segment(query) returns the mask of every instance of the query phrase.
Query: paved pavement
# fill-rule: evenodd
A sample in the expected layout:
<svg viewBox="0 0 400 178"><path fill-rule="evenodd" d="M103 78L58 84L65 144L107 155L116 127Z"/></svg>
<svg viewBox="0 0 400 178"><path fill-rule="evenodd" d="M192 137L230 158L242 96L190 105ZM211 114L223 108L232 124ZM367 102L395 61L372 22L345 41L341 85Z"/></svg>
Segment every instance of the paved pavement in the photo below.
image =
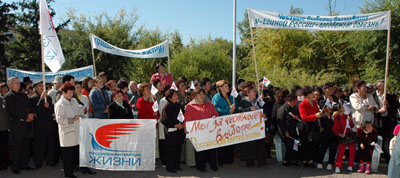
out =
<svg viewBox="0 0 400 178"><path fill-rule="evenodd" d="M286 167L277 164L275 160L271 159L268 159L269 165L264 168L246 168L244 162L239 162L240 167L236 168L231 167L225 168L219 168L219 170L215 172L208 168L208 171L204 173L198 171L194 168L188 167L183 164L182 165L183 172L179 172L176 174L168 173L165 169L160 167L158 163L155 171L124 172L122 171L108 171L94 170L98 173L95 175L84 175L80 173L76 173L75 175L80 178L97 178L140 177L150 178L155 177L159 178L176 177L186 177L190 178L201 177L213 177L240 178L244 177L246 178L259 177L282 178L295 178L299 177L308 178L378 178L387 178L387 164L381 164L377 173L367 175L363 173L348 173L344 170L342 174L334 174L333 171L328 171L324 169L315 169L299 167ZM19 175L14 175L10 170L4 171L0 171L0 178L50 178L63 177L62 166L58 165L57 167L45 167L39 170L28 171L24 170ZM354 166L355 170L359 166Z"/></svg>

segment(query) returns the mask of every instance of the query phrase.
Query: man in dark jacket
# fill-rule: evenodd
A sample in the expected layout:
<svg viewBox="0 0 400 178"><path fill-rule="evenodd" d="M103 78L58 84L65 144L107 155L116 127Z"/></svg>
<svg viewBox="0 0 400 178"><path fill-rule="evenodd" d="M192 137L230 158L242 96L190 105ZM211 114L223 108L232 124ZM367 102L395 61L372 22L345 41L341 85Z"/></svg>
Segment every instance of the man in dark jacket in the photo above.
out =
<svg viewBox="0 0 400 178"><path fill-rule="evenodd" d="M7 169L9 163L8 154L9 131L9 120L5 105L5 101L4 96L8 91L8 87L7 87L6 83L0 83L0 170Z"/></svg>
<svg viewBox="0 0 400 178"><path fill-rule="evenodd" d="M376 91L372 93L373 97L379 108L377 109L386 108L385 112L379 112L381 111L376 112L375 116L374 125L377 130L379 135L381 135L383 139L383 143L382 148L386 162L389 163L390 157L388 150L389 146L389 141L393 136L393 132L394 128L397 124L397 109L399 109L399 104L396 94L386 93L386 100L384 97L384 80L379 80L375 82Z"/></svg>
<svg viewBox="0 0 400 178"><path fill-rule="evenodd" d="M289 94L289 95L285 104L278 109L277 116L277 122L279 135L280 135L286 147L285 160L283 164L283 165L288 166L292 165L293 164L297 165L298 157L298 151L294 150L295 139L296 140L298 141L300 136L299 135L298 123L301 121L298 113L296 110L296 105L298 101L296 96L293 94Z"/></svg>
<svg viewBox="0 0 400 178"><path fill-rule="evenodd" d="M53 118L54 108L51 97L47 95L47 91L44 91L42 82L35 82L33 85L35 93L30 99L31 104L34 108L37 114L33 123L34 132L34 136L35 136L33 145L34 147L34 162L36 169L41 168L45 159L47 164L47 165L55 166L55 152L57 141L57 124Z"/></svg>
<svg viewBox="0 0 400 178"><path fill-rule="evenodd" d="M19 92L20 87L20 83L17 77L9 78L7 82L10 90L5 96L6 104L6 109L9 116L10 122L10 136L11 140L12 168L13 173L18 174L21 169L32 170L34 168L28 167L30 148L30 122L32 122L34 118L34 110L30 103L26 94Z"/></svg>

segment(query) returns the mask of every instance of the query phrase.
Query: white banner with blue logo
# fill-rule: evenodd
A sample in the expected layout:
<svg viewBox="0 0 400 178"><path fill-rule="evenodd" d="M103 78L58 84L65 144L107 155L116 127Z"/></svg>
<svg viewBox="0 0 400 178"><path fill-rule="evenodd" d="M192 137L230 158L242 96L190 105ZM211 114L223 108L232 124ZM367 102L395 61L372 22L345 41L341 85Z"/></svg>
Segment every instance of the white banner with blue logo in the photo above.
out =
<svg viewBox="0 0 400 178"><path fill-rule="evenodd" d="M309 15L299 15L279 13L255 10L256 9L248 9L248 14L249 18L250 26L254 28L264 28L287 29L307 30L322 31L336 31L369 30L387 30L389 27L389 19L390 11L379 12L367 14L351 15L331 16Z"/></svg>
<svg viewBox="0 0 400 178"><path fill-rule="evenodd" d="M150 171L155 170L155 162L156 120L150 119L80 119L80 166L103 170L128 171Z"/></svg>
<svg viewBox="0 0 400 178"><path fill-rule="evenodd" d="M111 54L127 57L136 58L157 58L168 57L169 55L169 46L168 40L165 41L159 44L149 48L138 50L132 50L122 49L113 45L108 43L102 39L98 37L93 34L90 34L91 41L92 45L92 48L95 49Z"/></svg>
<svg viewBox="0 0 400 178"><path fill-rule="evenodd" d="M85 77L93 77L94 75L93 69L93 65L92 65L84 67L70 70L60 71L56 72L58 73L46 72L45 75L46 79L46 83L50 83L53 82L55 77L58 76L63 76L68 74L73 76L75 77L75 81L79 81L83 79ZM6 72L7 78L16 77L18 77L20 81L23 81L24 76L25 77L29 77L33 82L34 83L38 81L43 81L42 72L37 72L18 70L19 69L6 68Z"/></svg>

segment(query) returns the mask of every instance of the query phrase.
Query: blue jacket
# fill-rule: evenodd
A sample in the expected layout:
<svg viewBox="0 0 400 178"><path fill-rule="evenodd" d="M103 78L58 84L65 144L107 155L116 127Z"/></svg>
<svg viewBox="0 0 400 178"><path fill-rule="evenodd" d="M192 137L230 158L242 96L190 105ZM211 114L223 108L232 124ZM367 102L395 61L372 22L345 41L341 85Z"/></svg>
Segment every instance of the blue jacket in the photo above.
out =
<svg viewBox="0 0 400 178"><path fill-rule="evenodd" d="M212 99L212 102L215 106L217 111L219 114L219 116L228 115L230 114L229 109L230 111L230 107L227 101L224 97L219 94L221 93L216 93ZM232 104L236 104L236 108L235 112L237 109L238 104L236 100L236 99L233 98L233 96L229 95L229 99L231 103Z"/></svg>
<svg viewBox="0 0 400 178"><path fill-rule="evenodd" d="M102 92L101 92L94 88L95 89L92 89L89 95L91 104L92 104L93 111L91 112L96 113L104 113L104 110L107 108L105 107L111 103L109 97L107 93L102 90Z"/></svg>

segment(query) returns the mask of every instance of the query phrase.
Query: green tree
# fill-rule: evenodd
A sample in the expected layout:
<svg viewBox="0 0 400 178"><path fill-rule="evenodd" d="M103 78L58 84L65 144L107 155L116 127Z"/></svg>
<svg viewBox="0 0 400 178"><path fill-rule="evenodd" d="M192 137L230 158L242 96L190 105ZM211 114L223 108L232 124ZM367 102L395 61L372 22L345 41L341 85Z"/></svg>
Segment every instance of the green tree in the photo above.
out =
<svg viewBox="0 0 400 178"><path fill-rule="evenodd" d="M386 62L386 53L387 31L366 31L364 32L357 32L351 37L351 41L354 46L358 58L365 60L364 68L361 72L361 79L364 79L371 83L379 79L384 79ZM400 70L398 67L400 63L400 0L367 0L363 8L362 6L360 9L362 13L368 13L391 10L392 14L391 38L389 72L389 77L388 86L391 91L398 92L400 89Z"/></svg>
<svg viewBox="0 0 400 178"><path fill-rule="evenodd" d="M197 41L192 40L189 47L183 48L181 52L176 54L171 62L171 71L175 77L184 76L190 80L197 80L203 77L209 77L213 81L225 79L226 80L231 81L232 73L232 43L226 40L219 38L214 39L208 38L210 39Z"/></svg>
<svg viewBox="0 0 400 178"><path fill-rule="evenodd" d="M22 0L14 4L18 8L15 15L15 21L16 23L14 37L15 40L11 41L6 50L8 51L7 61L10 67L24 70L41 71L41 47L39 29L39 8L38 1L34 0ZM58 31L66 26L69 22L69 20L66 20L56 27L56 31ZM55 12L50 7L51 15L54 19ZM52 0L48 0L48 4L54 1Z"/></svg>
<svg viewBox="0 0 400 178"><path fill-rule="evenodd" d="M0 1L0 67L1 65L0 72L0 80L4 80L6 76L5 73L6 66L10 66L9 62L6 58L5 48L7 44L8 44L12 37L12 30L10 30L14 25L14 17L15 17L13 13L11 13L11 11L16 9L15 5L7 3Z"/></svg>

